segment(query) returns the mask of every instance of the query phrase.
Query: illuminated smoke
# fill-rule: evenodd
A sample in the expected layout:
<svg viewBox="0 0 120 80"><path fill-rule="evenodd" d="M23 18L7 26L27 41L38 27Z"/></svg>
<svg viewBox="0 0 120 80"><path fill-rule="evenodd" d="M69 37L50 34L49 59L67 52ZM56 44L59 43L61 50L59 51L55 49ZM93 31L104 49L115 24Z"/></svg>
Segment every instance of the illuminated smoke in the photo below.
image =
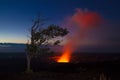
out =
<svg viewBox="0 0 120 80"><path fill-rule="evenodd" d="M87 32L93 29L95 29L102 23L102 19L100 15L96 12L86 10L82 10L78 8L77 8L75 13L67 19L66 25L70 27L67 27L70 29L70 33L68 37L67 36L67 41L64 46L62 55L61 55L57 61L58 62L63 62L67 63L70 62L71 54L72 53L73 53L75 49L79 46L80 46L79 43L80 45L80 40L81 38L85 38L88 34Z"/></svg>

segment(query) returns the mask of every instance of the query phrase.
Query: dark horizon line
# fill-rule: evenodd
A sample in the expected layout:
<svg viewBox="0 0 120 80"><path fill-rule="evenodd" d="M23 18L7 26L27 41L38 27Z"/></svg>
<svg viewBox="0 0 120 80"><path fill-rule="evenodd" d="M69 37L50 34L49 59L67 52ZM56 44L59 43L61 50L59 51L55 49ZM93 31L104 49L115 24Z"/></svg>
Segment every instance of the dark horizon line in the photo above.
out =
<svg viewBox="0 0 120 80"><path fill-rule="evenodd" d="M11 42L0 42L0 44L26 44L28 43L23 43Z"/></svg>

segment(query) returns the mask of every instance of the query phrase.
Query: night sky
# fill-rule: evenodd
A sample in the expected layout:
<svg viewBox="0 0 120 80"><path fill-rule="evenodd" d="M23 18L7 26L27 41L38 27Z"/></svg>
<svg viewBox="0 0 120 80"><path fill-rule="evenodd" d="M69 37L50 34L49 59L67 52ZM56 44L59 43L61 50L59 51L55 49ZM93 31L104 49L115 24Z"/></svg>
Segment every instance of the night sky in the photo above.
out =
<svg viewBox="0 0 120 80"><path fill-rule="evenodd" d="M59 24L63 23L64 19L68 16L74 14L76 8L84 9L88 9L88 10L97 12L98 13L104 18L106 22L105 24L101 26L101 29L97 30L95 34L98 34L98 36L92 37L92 39L90 40L89 38L89 41L95 40L99 40L100 45L104 44L111 45L119 45L120 43L120 8L120 1L118 0L0 0L0 42L7 42L22 43L26 43L28 37L26 36L29 34L29 30L32 24L32 19L36 19L35 18L39 13L46 17L50 19L47 23L46 21L47 24L51 24L51 23L60 25Z"/></svg>

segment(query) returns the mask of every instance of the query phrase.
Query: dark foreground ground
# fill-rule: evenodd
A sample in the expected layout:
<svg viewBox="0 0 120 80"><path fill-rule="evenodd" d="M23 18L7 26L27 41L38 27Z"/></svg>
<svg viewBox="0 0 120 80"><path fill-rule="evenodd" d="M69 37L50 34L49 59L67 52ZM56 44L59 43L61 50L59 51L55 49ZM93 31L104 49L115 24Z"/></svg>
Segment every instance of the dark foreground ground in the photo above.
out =
<svg viewBox="0 0 120 80"><path fill-rule="evenodd" d="M31 67L32 68L34 72L32 73L25 73L26 65L26 60L25 55L19 54L13 56L9 56L9 54L5 54L7 55L1 55L2 57L0 59L0 80L120 80L120 59L119 55L114 56L114 55L109 57L112 59L106 59L108 60L104 59L108 57L105 57L99 61L91 61L87 59L84 60L86 61L79 62L75 62L64 64L66 63L59 63L48 61L43 61L42 56L41 60L36 60L35 58L32 62ZM6 58L4 57L7 56ZM93 57L92 59L94 60ZM90 55L89 57L91 57Z"/></svg>

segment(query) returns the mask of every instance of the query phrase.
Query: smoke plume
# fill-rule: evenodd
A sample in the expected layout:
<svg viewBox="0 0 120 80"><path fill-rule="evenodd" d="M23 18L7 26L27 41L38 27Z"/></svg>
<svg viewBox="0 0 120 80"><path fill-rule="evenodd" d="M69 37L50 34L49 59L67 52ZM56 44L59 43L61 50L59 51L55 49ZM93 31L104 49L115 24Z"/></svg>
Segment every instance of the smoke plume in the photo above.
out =
<svg viewBox="0 0 120 80"><path fill-rule="evenodd" d="M79 43L81 38L83 38L88 37L86 36L90 33L88 33L90 30L97 29L98 26L99 28L100 24L102 24L103 21L100 15L101 14L99 14L96 12L86 10L82 10L78 8L77 8L75 13L71 16L69 17L67 22L68 26L68 30L69 28L71 32L70 33L69 38L68 36L68 40L66 44L67 46L68 44L70 48L71 47L70 49L75 47Z"/></svg>
<svg viewBox="0 0 120 80"><path fill-rule="evenodd" d="M61 61L62 60L63 55L65 59L66 54L68 59L69 56L69 58L72 56L70 56L79 45L80 47L80 42L81 38L85 38L89 33L88 33L90 30L97 29L98 26L102 23L102 19L100 15L101 14L99 14L96 12L86 10L82 10L78 8L77 8L75 13L71 16L68 17L66 23L65 27L66 25L70 31L70 33L67 38L67 40L65 44L63 49L63 53L61 57ZM60 63L60 58L59 61Z"/></svg>

